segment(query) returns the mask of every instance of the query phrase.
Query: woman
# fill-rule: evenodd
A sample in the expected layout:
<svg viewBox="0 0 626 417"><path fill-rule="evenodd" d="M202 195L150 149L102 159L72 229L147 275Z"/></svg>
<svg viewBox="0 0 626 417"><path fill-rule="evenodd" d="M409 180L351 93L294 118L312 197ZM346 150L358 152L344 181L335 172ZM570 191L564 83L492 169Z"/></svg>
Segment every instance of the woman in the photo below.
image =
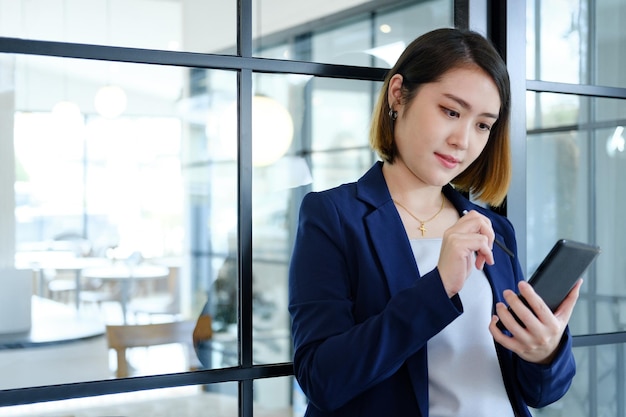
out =
<svg viewBox="0 0 626 417"><path fill-rule="evenodd" d="M419 37L409 45L385 79L373 118L370 142L381 158L358 182L307 195L303 200L290 270L290 310L295 349L294 364L296 378L310 401L306 416L530 416L527 406L542 407L564 396L576 371L567 324L578 296L580 281L554 314L524 280L518 260L496 245L495 238L516 253L516 241L510 221L468 201L459 191L469 192L484 203L497 207L504 200L510 180L509 134L510 90L506 66L490 43L477 33L454 29L439 29ZM519 324L507 309L508 304L524 324ZM530 309L521 302L514 289L524 296ZM496 325L499 319L508 330L503 332Z"/></svg>

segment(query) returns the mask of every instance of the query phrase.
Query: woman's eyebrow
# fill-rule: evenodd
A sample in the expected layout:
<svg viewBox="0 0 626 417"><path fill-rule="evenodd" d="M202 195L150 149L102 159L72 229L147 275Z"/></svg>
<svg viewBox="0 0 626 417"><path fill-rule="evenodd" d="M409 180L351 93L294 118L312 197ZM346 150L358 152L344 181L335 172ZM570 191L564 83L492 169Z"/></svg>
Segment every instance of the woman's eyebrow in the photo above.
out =
<svg viewBox="0 0 626 417"><path fill-rule="evenodd" d="M462 107L467 110L471 110L472 107L468 102L461 98L452 94L446 93L444 96L456 102ZM498 114L488 113L490 112L486 112L481 114L481 116L492 118L497 120L498 118Z"/></svg>

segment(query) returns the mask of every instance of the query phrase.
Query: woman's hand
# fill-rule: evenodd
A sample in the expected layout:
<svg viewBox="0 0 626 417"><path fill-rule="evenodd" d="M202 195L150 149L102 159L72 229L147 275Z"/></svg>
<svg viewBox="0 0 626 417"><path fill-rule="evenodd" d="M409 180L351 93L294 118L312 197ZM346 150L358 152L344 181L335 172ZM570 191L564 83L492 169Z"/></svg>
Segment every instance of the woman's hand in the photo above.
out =
<svg viewBox="0 0 626 417"><path fill-rule="evenodd" d="M444 232L441 250L438 265L438 269L444 286L450 298L461 290L474 265L480 271L486 263L492 265L494 261L492 250L495 234L490 220L485 216L475 211L470 211Z"/></svg>
<svg viewBox="0 0 626 417"><path fill-rule="evenodd" d="M520 293L528 303L529 309L512 290L505 290L504 297L508 304L525 326L520 325L508 310L507 306L503 303L497 303L496 308L497 315L492 318L489 329L495 340L506 348L514 352L523 359L529 362L544 364L549 364L556 353L564 331L568 323L579 295L582 279L579 279L567 296L554 313L536 293L530 284L525 281L520 282L518 286ZM511 334L510 336L502 332L496 325L498 319L502 321Z"/></svg>

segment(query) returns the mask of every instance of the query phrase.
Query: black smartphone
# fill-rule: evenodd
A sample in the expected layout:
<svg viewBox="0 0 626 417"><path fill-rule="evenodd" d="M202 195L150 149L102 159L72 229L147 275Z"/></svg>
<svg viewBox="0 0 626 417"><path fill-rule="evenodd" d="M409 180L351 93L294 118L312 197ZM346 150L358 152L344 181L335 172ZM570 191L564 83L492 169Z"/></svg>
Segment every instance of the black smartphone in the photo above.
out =
<svg viewBox="0 0 626 417"><path fill-rule="evenodd" d="M560 239L555 244L528 281L533 287L536 292L544 301L551 310L555 311L576 283L600 252L600 247L593 245L565 239ZM525 326L509 306L509 310L520 325ZM502 331L507 329L499 320L497 325ZM528 306L524 298L520 296L521 300Z"/></svg>

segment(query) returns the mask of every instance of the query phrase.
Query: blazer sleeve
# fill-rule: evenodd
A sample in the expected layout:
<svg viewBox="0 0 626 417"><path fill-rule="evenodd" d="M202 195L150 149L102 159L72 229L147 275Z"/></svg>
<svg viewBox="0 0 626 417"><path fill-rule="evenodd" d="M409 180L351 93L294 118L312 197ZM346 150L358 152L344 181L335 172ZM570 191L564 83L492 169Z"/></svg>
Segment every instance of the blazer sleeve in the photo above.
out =
<svg viewBox="0 0 626 417"><path fill-rule="evenodd" d="M565 331L556 355L551 364L546 365L533 363L525 361L512 352L497 345L502 354L501 359L505 380L509 380L513 393L513 403L523 404L536 408L544 407L562 398L569 389L576 371L576 366L572 348L572 339L568 326ZM517 253L517 249L513 227L508 219L499 216L491 219L505 240L507 245ZM518 282L524 278L519 262L514 261L512 274L515 282L507 288L516 288ZM497 288L496 294L499 301L504 301L500 296L504 288Z"/></svg>
<svg viewBox="0 0 626 417"><path fill-rule="evenodd" d="M576 371L576 367L572 349L572 340L568 330L566 330L557 354L551 364L547 365L541 365L526 362L518 358L519 383L524 397L528 405L535 408L540 408L548 405L560 399L568 390L571 384Z"/></svg>
<svg viewBox="0 0 626 417"><path fill-rule="evenodd" d="M429 339L462 313L459 297L449 299L436 269L419 278L416 270L413 285L392 295L384 284L386 279L374 260L376 257L368 247L366 233L357 226L347 226L349 216L356 225L360 214L345 207L340 211L335 201L325 193L310 193L303 200L300 211L299 223L289 273L289 308L292 320L292 332L294 343L294 369L296 377L309 400L318 408L324 410L335 410L369 389L395 374L408 358L424 346ZM379 311L359 320L355 316L355 310L362 310L364 304L382 306ZM365 290L359 288L357 296L354 289L360 284L375 285Z"/></svg>

